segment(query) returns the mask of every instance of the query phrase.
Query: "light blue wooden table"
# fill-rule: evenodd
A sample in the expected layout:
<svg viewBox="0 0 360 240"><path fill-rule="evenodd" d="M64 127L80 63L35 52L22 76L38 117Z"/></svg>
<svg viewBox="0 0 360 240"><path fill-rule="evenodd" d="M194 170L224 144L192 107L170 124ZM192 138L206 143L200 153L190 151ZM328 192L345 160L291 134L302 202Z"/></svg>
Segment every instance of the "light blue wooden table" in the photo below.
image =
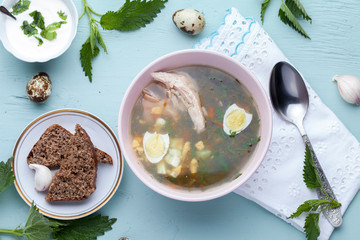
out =
<svg viewBox="0 0 360 240"><path fill-rule="evenodd" d="M79 51L89 32L88 21L86 17L79 22L78 33L69 50L62 56L46 63L29 64L16 59L1 46L0 51L0 158L4 162L12 153L13 147L20 133L33 119L46 112L61 108L76 108L88 111L102 118L116 133L118 112L123 95L136 74L149 63L156 58L173 51L190 48L200 39L212 33L222 21L226 10L231 7L237 7L243 16L252 16L259 22L261 0L196 0L170 0L156 20L144 29L132 32L101 31L108 48L109 54L101 53L93 62L93 83L89 83L82 71L79 59ZM305 239L305 235L256 204L232 193L215 200L199 203L182 202L166 198L147 188L132 172L125 163L124 177L115 195L99 212L117 219L112 230L98 239L115 239L124 236L134 239L265 239L289 240ZM313 20L313 24L302 24L313 40L305 39L283 24L276 15L282 1L273 0L267 12L264 27L285 54L302 73L322 99L335 113L355 136L360 140L360 111L358 107L348 104L341 99L335 83L331 82L332 76L336 74L351 74L360 77L360 4L359 0L302 1ZM26 220L29 208L19 196L13 185L0 194L0 228L14 228ZM183 8L194 8L204 13L207 22L205 29L199 36L193 37L181 33L173 24L171 19L173 12ZM51 77L53 84L53 94L45 104L39 105L32 103L26 98L25 87L28 80L39 71L47 72ZM360 233L359 221L360 203L360 196L356 196L345 214L342 226L333 233L331 240L359 239ZM89 4L98 12L104 13L108 10L117 10L124 1L102 1L88 0ZM74 0L79 13L82 9L81 0ZM8 236L0 236L3 239L13 239Z"/></svg>

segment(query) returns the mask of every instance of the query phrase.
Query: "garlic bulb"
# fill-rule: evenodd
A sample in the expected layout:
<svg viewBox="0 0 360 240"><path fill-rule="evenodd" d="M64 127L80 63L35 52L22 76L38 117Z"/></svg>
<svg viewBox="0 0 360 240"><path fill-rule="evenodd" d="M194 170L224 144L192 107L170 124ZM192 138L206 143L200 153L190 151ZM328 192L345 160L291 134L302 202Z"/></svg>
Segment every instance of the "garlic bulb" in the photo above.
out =
<svg viewBox="0 0 360 240"><path fill-rule="evenodd" d="M53 177L52 173L49 168L48 168L45 166L37 164L29 164L29 168L35 170L35 179L34 177L35 183L35 189L38 191L44 191L48 189L52 181L52 177Z"/></svg>
<svg viewBox="0 0 360 240"><path fill-rule="evenodd" d="M340 94L344 100L352 104L360 105L360 79L354 76L349 75L345 75L339 76L337 75L333 77L333 81L337 81L338 87Z"/></svg>

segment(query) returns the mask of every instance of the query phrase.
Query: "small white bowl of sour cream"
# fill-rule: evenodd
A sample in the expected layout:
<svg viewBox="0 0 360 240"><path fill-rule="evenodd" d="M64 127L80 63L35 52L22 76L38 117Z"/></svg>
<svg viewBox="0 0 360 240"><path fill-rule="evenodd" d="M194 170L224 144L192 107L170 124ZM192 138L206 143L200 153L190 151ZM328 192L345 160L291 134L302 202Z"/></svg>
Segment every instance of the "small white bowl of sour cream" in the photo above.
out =
<svg viewBox="0 0 360 240"><path fill-rule="evenodd" d="M29 0L30 2L29 8L25 11L19 14L15 15L16 20L4 14L0 14L0 39L5 49L19 59L26 62L46 62L63 54L70 46L76 35L78 20L78 14L75 6L72 0ZM35 11L40 12L44 20L44 26L40 29L38 25L34 24L36 17L29 15ZM32 29L36 28L37 34L32 35L30 34L26 35L22 27L25 21L32 26ZM4 0L2 6L6 7L12 13L14 5L20 1L18 0ZM49 27L47 33L49 33L51 37L43 37L41 33L43 29L54 23L59 23L62 22L53 28Z"/></svg>

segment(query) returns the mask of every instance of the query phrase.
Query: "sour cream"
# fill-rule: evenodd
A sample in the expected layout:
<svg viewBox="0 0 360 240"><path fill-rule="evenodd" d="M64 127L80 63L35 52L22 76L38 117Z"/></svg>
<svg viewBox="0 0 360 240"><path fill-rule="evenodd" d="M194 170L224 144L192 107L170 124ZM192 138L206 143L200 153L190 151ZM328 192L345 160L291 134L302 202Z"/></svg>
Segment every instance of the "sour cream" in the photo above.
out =
<svg viewBox="0 0 360 240"><path fill-rule="evenodd" d="M69 41L71 41L73 37L73 20L70 14L70 10L64 2L63 0L31 0L30 6L28 10L16 16L17 20L16 21L10 18L6 19L5 26L7 37L12 48L24 59L34 59L34 55L38 61L41 61L48 58L48 56L56 56L62 53L69 45ZM52 23L63 21L59 16L57 12L60 11L64 12L67 17L66 24L62 24L60 28L55 30L57 34L57 37L51 41L41 38L43 42L42 46L38 46L38 40L32 36L28 37L21 28L23 21L27 21L30 23L34 20L29 14L35 10L41 13L44 17L45 27ZM40 37L41 30L38 29L39 33L38 37Z"/></svg>

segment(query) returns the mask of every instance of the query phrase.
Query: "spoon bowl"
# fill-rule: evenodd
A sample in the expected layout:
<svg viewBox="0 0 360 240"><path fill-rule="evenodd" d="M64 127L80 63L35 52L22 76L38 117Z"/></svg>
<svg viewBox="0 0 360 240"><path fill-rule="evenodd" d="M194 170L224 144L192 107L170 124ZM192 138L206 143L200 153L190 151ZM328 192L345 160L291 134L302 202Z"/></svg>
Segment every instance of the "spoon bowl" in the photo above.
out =
<svg viewBox="0 0 360 240"><path fill-rule="evenodd" d="M281 117L297 126L299 130L304 142L310 149L314 164L319 174L322 185L325 191L325 194L319 187L317 190L318 197L322 199L326 199L329 197L336 200L335 195L324 173L312 147L309 139L303 127L303 121L308 109L309 103L309 97L307 89L302 77L298 71L293 66L286 62L278 62L273 69L270 78L269 92L271 101L274 109ZM324 209L324 215L334 227L339 227L342 222L342 218L340 208L336 208L332 209Z"/></svg>
<svg viewBox="0 0 360 240"><path fill-rule="evenodd" d="M276 112L280 115L286 120L297 125L302 129L302 123L307 111L309 104L309 98L307 89L305 84L301 76L297 70L291 65L285 62L280 62L275 65L271 74L270 81L270 98Z"/></svg>

